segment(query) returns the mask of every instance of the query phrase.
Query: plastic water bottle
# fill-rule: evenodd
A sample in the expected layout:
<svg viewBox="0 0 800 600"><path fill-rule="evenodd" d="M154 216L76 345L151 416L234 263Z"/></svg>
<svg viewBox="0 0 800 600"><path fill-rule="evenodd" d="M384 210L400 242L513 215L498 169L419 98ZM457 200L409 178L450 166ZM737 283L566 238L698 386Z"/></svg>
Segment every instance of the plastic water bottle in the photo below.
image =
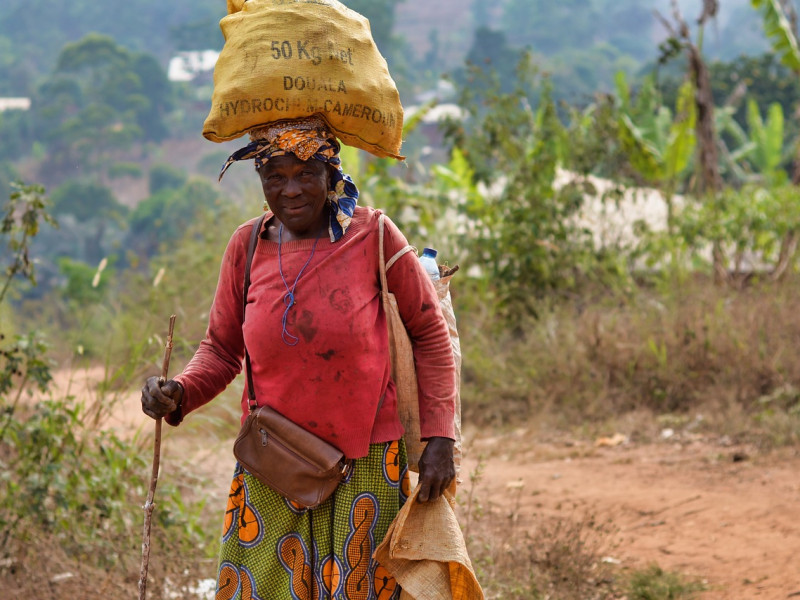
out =
<svg viewBox="0 0 800 600"><path fill-rule="evenodd" d="M426 247L420 257L420 261L423 266L433 281L439 280L441 278L436 260L437 252L435 249Z"/></svg>

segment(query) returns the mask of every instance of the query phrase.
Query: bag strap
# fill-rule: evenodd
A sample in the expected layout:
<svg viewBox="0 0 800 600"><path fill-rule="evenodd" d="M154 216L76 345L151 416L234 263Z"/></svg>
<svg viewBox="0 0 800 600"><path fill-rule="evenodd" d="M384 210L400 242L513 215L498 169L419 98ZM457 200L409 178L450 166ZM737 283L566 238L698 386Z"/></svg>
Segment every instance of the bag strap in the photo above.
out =
<svg viewBox="0 0 800 600"><path fill-rule="evenodd" d="M248 290L251 282L250 278L252 261L266 214L263 214L253 225L249 242L246 261L242 294L242 323L243 325L246 311ZM254 390L250 357L245 344L244 346L245 354L245 366L250 412L254 411L257 407L257 403Z"/></svg>
<svg viewBox="0 0 800 600"><path fill-rule="evenodd" d="M245 267L242 297L242 322L244 322L247 302L247 296L251 281L250 277L252 261L266 214L264 214L253 225L249 242ZM379 256L381 289L388 292L386 272L397 260L409 251L416 252L416 248L409 244L395 254L388 262L385 261L384 242L384 224L385 214L380 214L379 219ZM250 412L256 410L257 406L253 383L250 357L245 344L245 368ZM383 396L378 405L379 411L383 400Z"/></svg>
<svg viewBox="0 0 800 600"><path fill-rule="evenodd" d="M381 288L384 292L389 292L386 273L393 264L409 251L417 252L415 246L407 245L390 258L388 262L385 261L384 238L385 220L385 216L382 212L379 217L379 264Z"/></svg>

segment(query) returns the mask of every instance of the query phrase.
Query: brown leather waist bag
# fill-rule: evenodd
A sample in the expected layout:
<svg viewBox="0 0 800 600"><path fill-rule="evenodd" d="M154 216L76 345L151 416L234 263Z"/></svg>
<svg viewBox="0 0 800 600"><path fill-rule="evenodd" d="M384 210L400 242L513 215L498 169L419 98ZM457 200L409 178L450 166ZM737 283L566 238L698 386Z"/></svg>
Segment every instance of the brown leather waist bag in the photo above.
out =
<svg viewBox="0 0 800 600"><path fill-rule="evenodd" d="M347 475L352 464L340 450L301 427L268 406L257 407L252 378L249 354L245 347L245 364L250 411L234 444L233 452L242 467L279 494L303 507L312 508L322 503L335 491L339 484ZM263 216L253 226L246 263L243 291L243 313L246 306L250 277L250 267L263 221Z"/></svg>
<svg viewBox="0 0 800 600"><path fill-rule="evenodd" d="M303 507L312 508L324 502L336 489L343 478L347 476L351 464L340 450L307 431L268 406L262 406L249 414L234 444L234 454L242 467L279 494Z"/></svg>

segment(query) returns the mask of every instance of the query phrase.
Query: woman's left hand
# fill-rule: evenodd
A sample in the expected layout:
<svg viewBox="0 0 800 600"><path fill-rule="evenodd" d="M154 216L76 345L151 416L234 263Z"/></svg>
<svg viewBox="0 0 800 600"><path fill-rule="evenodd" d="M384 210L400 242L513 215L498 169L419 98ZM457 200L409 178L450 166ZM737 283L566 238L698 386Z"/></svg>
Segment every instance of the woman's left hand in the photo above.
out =
<svg viewBox="0 0 800 600"><path fill-rule="evenodd" d="M421 503L437 499L451 483L455 477L455 468L453 456L454 440L443 437L431 437L428 442L419 461L420 479L420 490L417 498Z"/></svg>

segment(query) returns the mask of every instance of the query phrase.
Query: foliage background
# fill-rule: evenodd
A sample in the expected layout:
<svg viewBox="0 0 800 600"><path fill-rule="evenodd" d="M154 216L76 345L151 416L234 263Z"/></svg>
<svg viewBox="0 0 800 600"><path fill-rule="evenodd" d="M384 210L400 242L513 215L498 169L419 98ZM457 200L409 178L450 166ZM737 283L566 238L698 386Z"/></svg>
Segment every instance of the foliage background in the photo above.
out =
<svg viewBox="0 0 800 600"><path fill-rule="evenodd" d="M798 63L792 46L794 2L729 1L704 28L694 24L704 2L677 3L688 24L683 35L666 2L588 0L425 3L353 0L345 3L369 16L377 43L388 59L407 108L404 166L344 149L344 165L359 183L364 203L386 210L416 246L436 246L445 263L462 265L452 287L464 353L462 397L465 421L500 431L528 419L583 437L613 432L634 412L748 441L764 452L800 442L800 374L795 361L800 211L797 201ZM146 485L146 435L120 436L105 426L113 411L160 361L165 316L179 314L174 371L189 359L204 330L223 248L236 225L260 210L262 198L254 177L239 164L220 186L214 175L236 143L213 147L198 137L212 91L209 72L183 83L168 80L167 63L179 51L219 49L223 43L216 24L225 9L218 1L67 3L9 0L0 6L0 96L31 98L30 111L0 111L0 198L7 199L2 229L4 278L0 302L0 538L2 579L23 595L55 574L34 568L32 558L54 539L58 568L83 572L74 589L103 576L111 597L126 597L138 563L138 506ZM217 506L206 511L199 483L187 469L158 490L175 510L159 511L157 554L192 558L164 562L153 575L178 585L214 555ZM505 596L571 598L588 592L555 569L510 582L489 551L478 553L489 590ZM54 388L51 375L100 368L94 402ZM717 188L702 194L698 152L705 142L697 126L710 109ZM567 528L552 534L572 561L594 569L600 556L579 554L585 530ZM199 435L222 435L235 419L225 408L215 408L196 421ZM602 592L646 598L646 581L610 573ZM711 104L700 106L689 52L694 45L708 69ZM599 235L598 229L621 220L624 235ZM438 109L450 105L449 118L435 120ZM644 580L672 577L655 569ZM647 439L647 429L625 433ZM778 8L789 18L776 22Z"/></svg>

